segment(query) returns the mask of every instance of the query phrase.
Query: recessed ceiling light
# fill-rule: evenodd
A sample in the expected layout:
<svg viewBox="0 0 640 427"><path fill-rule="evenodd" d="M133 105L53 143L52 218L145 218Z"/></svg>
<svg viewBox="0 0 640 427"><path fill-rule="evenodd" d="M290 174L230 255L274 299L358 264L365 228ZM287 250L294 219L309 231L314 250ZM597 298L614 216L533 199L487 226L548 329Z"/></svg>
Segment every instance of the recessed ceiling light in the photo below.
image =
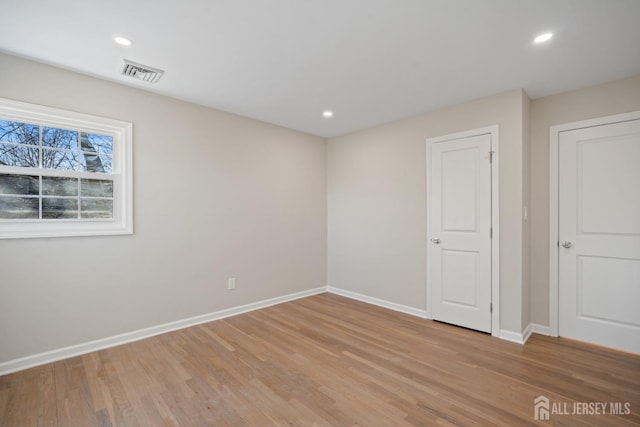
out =
<svg viewBox="0 0 640 427"><path fill-rule="evenodd" d="M115 36L113 39L116 43L122 46L126 46L127 47L132 45L133 43L130 39L120 36Z"/></svg>
<svg viewBox="0 0 640 427"><path fill-rule="evenodd" d="M322 116L325 118L329 118L333 117L333 111L329 110L325 110L322 112Z"/></svg>
<svg viewBox="0 0 640 427"><path fill-rule="evenodd" d="M549 32L541 34L534 38L534 43L543 43L548 41L553 38L553 33Z"/></svg>

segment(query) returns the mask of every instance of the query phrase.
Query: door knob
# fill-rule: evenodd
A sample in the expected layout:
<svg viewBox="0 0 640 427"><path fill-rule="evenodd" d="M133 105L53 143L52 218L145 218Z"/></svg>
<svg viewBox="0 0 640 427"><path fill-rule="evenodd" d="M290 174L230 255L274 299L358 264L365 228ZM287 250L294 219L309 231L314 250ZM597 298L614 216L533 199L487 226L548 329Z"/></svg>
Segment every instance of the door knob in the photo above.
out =
<svg viewBox="0 0 640 427"><path fill-rule="evenodd" d="M569 241L563 241L562 243L562 247L567 249L572 247L572 243Z"/></svg>
<svg viewBox="0 0 640 427"><path fill-rule="evenodd" d="M437 238L432 238L434 239L431 239L434 244L439 244L441 243L441 239Z"/></svg>

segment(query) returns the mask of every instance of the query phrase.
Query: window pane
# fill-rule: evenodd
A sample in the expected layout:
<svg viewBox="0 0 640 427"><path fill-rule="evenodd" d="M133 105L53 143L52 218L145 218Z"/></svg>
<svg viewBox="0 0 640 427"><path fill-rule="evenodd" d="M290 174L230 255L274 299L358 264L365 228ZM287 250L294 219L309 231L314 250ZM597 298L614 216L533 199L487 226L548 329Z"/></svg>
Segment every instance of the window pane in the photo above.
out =
<svg viewBox="0 0 640 427"><path fill-rule="evenodd" d="M59 151L48 149L43 149L43 168L61 170L76 170L78 165L77 158L78 154L73 152Z"/></svg>
<svg viewBox="0 0 640 427"><path fill-rule="evenodd" d="M42 127L42 140L43 146L61 149L65 149L77 151L78 147L78 132L69 130L46 127Z"/></svg>
<svg viewBox="0 0 640 427"><path fill-rule="evenodd" d="M0 196L0 219L39 219L39 202L38 198L14 197Z"/></svg>
<svg viewBox="0 0 640 427"><path fill-rule="evenodd" d="M99 155L88 153L83 152L79 159L80 161L80 169L88 172L111 173L112 171L112 160L111 156L103 155Z"/></svg>
<svg viewBox="0 0 640 427"><path fill-rule="evenodd" d="M78 203L77 199L46 198L42 198L42 219L76 219L78 216Z"/></svg>
<svg viewBox="0 0 640 427"><path fill-rule="evenodd" d="M78 180L73 178L51 177L42 177L42 195L59 196L78 196Z"/></svg>
<svg viewBox="0 0 640 427"><path fill-rule="evenodd" d="M33 148L25 146L10 145L2 143L0 143L0 165L26 167L38 167L38 148Z"/></svg>
<svg viewBox="0 0 640 427"><path fill-rule="evenodd" d="M113 197L113 182L109 180L97 180L81 179L81 196L96 197Z"/></svg>
<svg viewBox="0 0 640 427"><path fill-rule="evenodd" d="M91 199L81 199L81 218L109 218L113 218L113 200Z"/></svg>
<svg viewBox="0 0 640 427"><path fill-rule="evenodd" d="M82 132L81 131L80 136L81 151L93 152L103 154L112 154L113 137L109 136Z"/></svg>
<svg viewBox="0 0 640 427"><path fill-rule="evenodd" d="M39 126L17 122L0 120L0 141L23 144L34 145L39 145Z"/></svg>
<svg viewBox="0 0 640 427"><path fill-rule="evenodd" d="M0 174L0 195L5 195L9 194L18 195L39 195L39 176L10 175L6 174Z"/></svg>

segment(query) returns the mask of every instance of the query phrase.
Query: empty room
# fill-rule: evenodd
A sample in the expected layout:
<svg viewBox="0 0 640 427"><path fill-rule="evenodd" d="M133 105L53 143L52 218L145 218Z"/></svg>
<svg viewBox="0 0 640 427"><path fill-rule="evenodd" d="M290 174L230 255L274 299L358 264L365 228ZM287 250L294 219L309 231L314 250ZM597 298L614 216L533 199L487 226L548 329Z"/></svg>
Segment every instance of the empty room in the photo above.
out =
<svg viewBox="0 0 640 427"><path fill-rule="evenodd" d="M470 0L186 1L2 0L0 34L0 426L399 426L640 425L640 0Z"/></svg>

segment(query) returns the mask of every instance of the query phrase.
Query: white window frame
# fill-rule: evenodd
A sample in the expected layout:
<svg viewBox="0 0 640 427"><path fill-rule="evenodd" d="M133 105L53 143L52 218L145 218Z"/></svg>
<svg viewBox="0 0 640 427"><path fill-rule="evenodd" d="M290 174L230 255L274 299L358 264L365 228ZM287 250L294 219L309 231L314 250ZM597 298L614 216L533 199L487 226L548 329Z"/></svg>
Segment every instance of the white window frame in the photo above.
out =
<svg viewBox="0 0 640 427"><path fill-rule="evenodd" d="M113 183L113 219L86 219L46 220L41 219L7 220L0 219L0 239L85 236L114 235L133 234L133 190L132 167L132 123L23 102L0 98L0 119L79 131L113 136L112 173L107 176ZM0 173L8 174L100 179L101 174L93 172L53 170L41 168L19 167L0 165Z"/></svg>

